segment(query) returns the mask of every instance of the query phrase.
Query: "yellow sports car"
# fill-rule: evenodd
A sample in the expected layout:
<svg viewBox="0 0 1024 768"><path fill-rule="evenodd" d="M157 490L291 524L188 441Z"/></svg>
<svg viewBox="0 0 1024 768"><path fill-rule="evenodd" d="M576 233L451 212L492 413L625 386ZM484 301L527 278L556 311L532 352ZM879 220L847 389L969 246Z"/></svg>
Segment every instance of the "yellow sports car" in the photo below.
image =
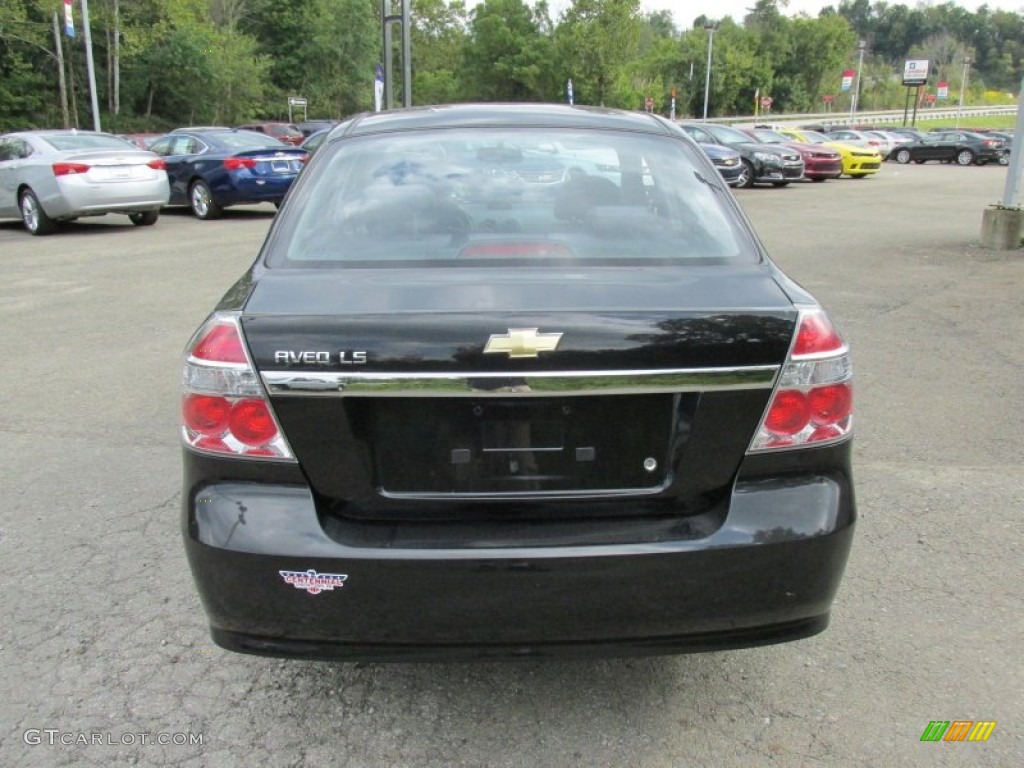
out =
<svg viewBox="0 0 1024 768"><path fill-rule="evenodd" d="M881 168L882 160L880 153L876 150L871 150L837 141L832 140L824 134L815 131L788 129L781 129L777 132L793 138L794 140L810 144L822 144L839 151L842 157L843 174L858 179L877 172Z"/></svg>

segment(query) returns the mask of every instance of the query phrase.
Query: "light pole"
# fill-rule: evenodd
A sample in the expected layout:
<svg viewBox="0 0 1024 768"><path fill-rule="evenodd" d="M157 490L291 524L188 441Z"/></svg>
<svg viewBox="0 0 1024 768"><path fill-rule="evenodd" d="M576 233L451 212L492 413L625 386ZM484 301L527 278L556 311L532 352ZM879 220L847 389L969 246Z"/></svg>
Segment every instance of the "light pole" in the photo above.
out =
<svg viewBox="0 0 1024 768"><path fill-rule="evenodd" d="M959 99L955 127L959 129L959 123L964 102L964 98L967 87L969 67L971 61L969 57L965 56L964 59L964 64L961 89Z"/></svg>
<svg viewBox="0 0 1024 768"><path fill-rule="evenodd" d="M713 37L717 24L709 21L705 23L704 28L708 31L709 37L705 84L703 112L703 121L707 122L708 113L709 95L712 57L713 43Z"/></svg>
<svg viewBox="0 0 1024 768"><path fill-rule="evenodd" d="M853 119L858 105L860 84L864 53L866 46L866 41L862 40L857 42L859 55L855 86L851 101L851 109L850 114L851 120Z"/></svg>

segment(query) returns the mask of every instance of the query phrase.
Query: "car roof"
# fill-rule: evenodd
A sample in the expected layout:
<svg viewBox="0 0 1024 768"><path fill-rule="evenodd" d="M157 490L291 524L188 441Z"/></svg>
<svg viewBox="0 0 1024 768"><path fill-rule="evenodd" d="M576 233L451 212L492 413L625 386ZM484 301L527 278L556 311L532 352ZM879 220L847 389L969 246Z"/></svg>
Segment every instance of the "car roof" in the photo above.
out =
<svg viewBox="0 0 1024 768"><path fill-rule="evenodd" d="M595 107L572 107L565 105L525 103L521 104L463 104L425 107L361 114L342 124L341 131L343 135L354 136L376 133L430 128L475 127L519 127L613 129L637 131L667 135L677 135L657 117L642 113L635 113Z"/></svg>

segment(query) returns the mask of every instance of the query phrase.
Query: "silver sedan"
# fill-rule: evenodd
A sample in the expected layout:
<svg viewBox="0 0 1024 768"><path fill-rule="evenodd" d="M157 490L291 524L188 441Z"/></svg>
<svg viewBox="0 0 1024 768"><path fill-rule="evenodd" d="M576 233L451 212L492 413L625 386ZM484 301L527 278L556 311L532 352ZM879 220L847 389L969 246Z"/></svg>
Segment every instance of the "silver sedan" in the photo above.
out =
<svg viewBox="0 0 1024 768"><path fill-rule="evenodd" d="M135 225L146 226L156 223L161 209L169 200L169 185L164 160L153 153L135 148L127 142L109 134L69 130L11 132L0 137L0 218L20 218L28 232L34 235L45 235L54 232L59 221L110 213L127 214Z"/></svg>

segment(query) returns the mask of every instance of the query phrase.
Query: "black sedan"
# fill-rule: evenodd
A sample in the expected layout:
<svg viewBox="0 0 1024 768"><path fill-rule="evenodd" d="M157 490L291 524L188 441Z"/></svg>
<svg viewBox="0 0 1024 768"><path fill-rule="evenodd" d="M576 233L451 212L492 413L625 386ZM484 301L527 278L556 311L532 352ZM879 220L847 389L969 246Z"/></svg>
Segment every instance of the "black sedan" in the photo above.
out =
<svg viewBox="0 0 1024 768"><path fill-rule="evenodd" d="M848 346L825 310L771 261L710 161L677 125L653 115L551 105L458 105L357 116L343 123L310 161L272 225L259 255L188 342L183 363L184 546L216 643L233 651L285 657L384 660L672 653L762 645L805 638L825 630L851 545L856 511L851 471L852 371Z"/></svg>
<svg viewBox="0 0 1024 768"><path fill-rule="evenodd" d="M153 142L149 149L164 158L170 183L170 206L189 206L199 219L215 219L222 215L224 208L234 205L267 202L279 205L308 158L306 150L286 144L272 137L251 131L232 129L178 130Z"/></svg>
<svg viewBox="0 0 1024 768"><path fill-rule="evenodd" d="M720 145L739 151L742 157L743 170L736 186L748 189L756 183L769 183L777 187L783 187L794 181L804 179L805 165L799 152L792 148L781 145L762 144L740 131L727 125L708 123L683 123L681 128L699 143Z"/></svg>
<svg viewBox="0 0 1024 768"><path fill-rule="evenodd" d="M953 130L930 133L914 142L900 146L894 154L896 161L902 164L913 162L921 164L931 160L936 160L965 166L973 164L982 165L990 162L1003 163L1009 146L1000 138L967 131Z"/></svg>

